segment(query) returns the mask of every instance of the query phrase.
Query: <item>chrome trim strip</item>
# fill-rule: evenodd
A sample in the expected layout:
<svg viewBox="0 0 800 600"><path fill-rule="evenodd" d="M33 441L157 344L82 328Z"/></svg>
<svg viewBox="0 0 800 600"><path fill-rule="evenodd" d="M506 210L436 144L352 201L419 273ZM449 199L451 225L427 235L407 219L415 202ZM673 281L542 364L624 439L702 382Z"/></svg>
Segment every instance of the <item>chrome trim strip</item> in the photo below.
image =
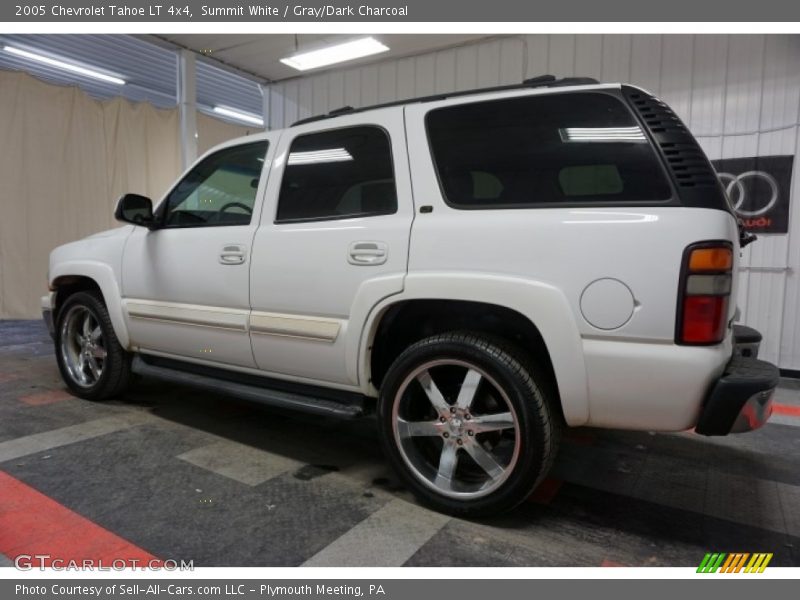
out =
<svg viewBox="0 0 800 600"><path fill-rule="evenodd" d="M229 309L221 307L141 300L126 299L123 303L128 316L133 319L212 328L233 331L245 332L249 331L255 334L294 338L332 343L336 340L341 329L341 321L334 319L265 312L253 312L243 309Z"/></svg>
<svg viewBox="0 0 800 600"><path fill-rule="evenodd" d="M206 327L233 331L246 332L248 311L240 309L228 309L217 307L161 302L145 300L133 300L124 303L128 316L133 319L155 321L174 324Z"/></svg>
<svg viewBox="0 0 800 600"><path fill-rule="evenodd" d="M305 317L273 313L252 313L249 320L250 331L254 334L269 335L295 338L333 343L338 336L341 326L340 321L315 317Z"/></svg>
<svg viewBox="0 0 800 600"><path fill-rule="evenodd" d="M130 317L138 320L158 322L181 325L189 325L208 328L232 331L246 332L247 330L245 326L229 326L225 325L211 324L200 321L188 319L173 319L156 316L146 316L128 313Z"/></svg>

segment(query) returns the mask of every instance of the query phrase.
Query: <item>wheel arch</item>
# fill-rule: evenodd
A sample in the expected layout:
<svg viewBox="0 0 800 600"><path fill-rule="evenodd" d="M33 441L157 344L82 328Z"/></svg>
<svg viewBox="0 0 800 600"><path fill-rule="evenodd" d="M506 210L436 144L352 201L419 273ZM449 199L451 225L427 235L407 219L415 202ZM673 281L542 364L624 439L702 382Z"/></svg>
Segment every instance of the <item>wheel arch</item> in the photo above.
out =
<svg viewBox="0 0 800 600"><path fill-rule="evenodd" d="M374 393L392 360L410 343L446 330L469 330L500 336L529 351L543 361L550 372L557 391L561 410L567 424L574 426L586 423L589 418L588 396L581 338L568 303L561 290L546 284L512 277L463 274L427 273L423 275L408 275L403 292L385 299L374 307L363 329L359 355L359 378L363 387ZM422 324L415 322L423 317Z"/></svg>
<svg viewBox="0 0 800 600"><path fill-rule="evenodd" d="M53 317L57 321L58 313L66 298L75 293L81 291L93 290L99 292L108 311L115 334L121 346L126 349L129 347L129 337L123 313L119 288L113 271L109 265L85 261L67 263L59 265L51 271L50 287L56 295Z"/></svg>

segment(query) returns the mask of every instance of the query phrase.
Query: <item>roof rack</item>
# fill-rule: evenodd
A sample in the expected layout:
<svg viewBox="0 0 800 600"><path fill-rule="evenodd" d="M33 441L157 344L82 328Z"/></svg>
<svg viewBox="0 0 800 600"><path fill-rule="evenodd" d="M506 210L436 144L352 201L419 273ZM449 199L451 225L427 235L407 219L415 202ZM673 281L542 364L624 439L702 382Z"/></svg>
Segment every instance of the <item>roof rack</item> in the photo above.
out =
<svg viewBox="0 0 800 600"><path fill-rule="evenodd" d="M385 108L415 103L431 102L455 97L530 88L549 87L562 87L599 84L597 79L586 77L568 77L559 79L549 74L526 79L520 84L515 84L473 89L400 100L357 108L350 106L341 107L324 114L301 119L292 123L291 127L323 120L347 114L354 114L370 110Z"/></svg>

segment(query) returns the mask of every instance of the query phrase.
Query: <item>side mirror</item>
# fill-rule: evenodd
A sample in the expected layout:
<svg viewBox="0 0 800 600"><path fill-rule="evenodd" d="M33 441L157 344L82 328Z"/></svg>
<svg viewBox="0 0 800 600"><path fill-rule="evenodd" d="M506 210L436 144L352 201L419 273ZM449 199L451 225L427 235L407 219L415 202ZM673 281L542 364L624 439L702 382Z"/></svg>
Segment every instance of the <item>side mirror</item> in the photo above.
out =
<svg viewBox="0 0 800 600"><path fill-rule="evenodd" d="M150 198L137 194L129 193L124 195L119 200L114 215L117 220L123 222L146 227L153 229L157 227L154 217L153 212L152 202Z"/></svg>

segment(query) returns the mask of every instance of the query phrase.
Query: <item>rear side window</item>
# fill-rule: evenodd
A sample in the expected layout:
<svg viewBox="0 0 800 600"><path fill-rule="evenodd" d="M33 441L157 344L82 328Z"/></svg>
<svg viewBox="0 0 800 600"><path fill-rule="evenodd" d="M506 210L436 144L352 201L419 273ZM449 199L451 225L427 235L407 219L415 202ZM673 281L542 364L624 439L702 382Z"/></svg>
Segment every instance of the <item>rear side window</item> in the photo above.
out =
<svg viewBox="0 0 800 600"><path fill-rule="evenodd" d="M291 144L280 192L276 222L288 222L335 219L391 214L398 209L389 137L383 129L373 126L358 126L298 136Z"/></svg>
<svg viewBox="0 0 800 600"><path fill-rule="evenodd" d="M518 98L460 105L433 110L426 116L426 125L435 164L446 201L455 208L498 208L536 205L601 203L605 204L662 201L671 198L671 189L653 149L633 116L622 101L608 94L587 92Z"/></svg>

